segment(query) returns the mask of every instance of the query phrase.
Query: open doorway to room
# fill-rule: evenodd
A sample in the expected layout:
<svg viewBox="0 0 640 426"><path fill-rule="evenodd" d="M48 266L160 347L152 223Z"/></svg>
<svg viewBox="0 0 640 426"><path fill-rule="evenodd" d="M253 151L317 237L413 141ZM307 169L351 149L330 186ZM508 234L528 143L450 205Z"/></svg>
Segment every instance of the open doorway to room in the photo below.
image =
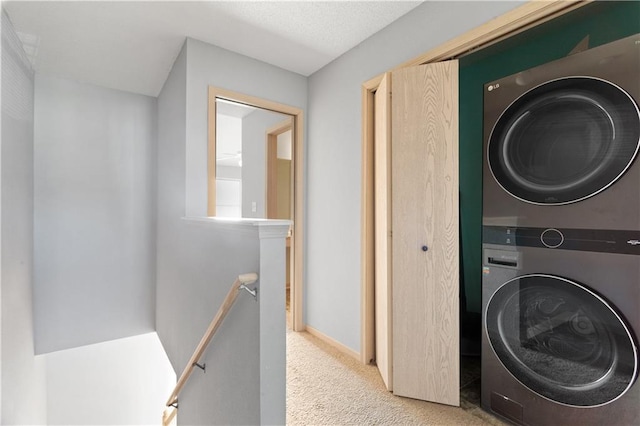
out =
<svg viewBox="0 0 640 426"><path fill-rule="evenodd" d="M286 241L286 280L282 284L286 289L286 305L289 324L294 331L304 331L302 319L302 240L302 119L302 110L297 108L209 86L208 147L208 216L277 219L292 221Z"/></svg>
<svg viewBox="0 0 640 426"><path fill-rule="evenodd" d="M287 118L266 130L266 218L273 219L293 220L293 154L292 123L291 118ZM291 246L291 231L286 240L286 308L288 321L291 325L291 279L293 275L293 262Z"/></svg>

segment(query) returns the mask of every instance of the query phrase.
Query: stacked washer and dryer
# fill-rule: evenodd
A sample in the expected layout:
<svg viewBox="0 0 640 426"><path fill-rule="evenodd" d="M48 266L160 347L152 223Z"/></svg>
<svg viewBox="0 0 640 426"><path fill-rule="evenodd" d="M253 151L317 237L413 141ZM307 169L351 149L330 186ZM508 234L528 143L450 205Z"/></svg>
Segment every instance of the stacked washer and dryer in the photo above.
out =
<svg viewBox="0 0 640 426"><path fill-rule="evenodd" d="M640 398L638 338L640 334L640 162L637 158L640 138L640 34L578 53L485 85L484 104L483 229L483 273L482 408L517 424L537 425L634 424L640 423Z"/></svg>

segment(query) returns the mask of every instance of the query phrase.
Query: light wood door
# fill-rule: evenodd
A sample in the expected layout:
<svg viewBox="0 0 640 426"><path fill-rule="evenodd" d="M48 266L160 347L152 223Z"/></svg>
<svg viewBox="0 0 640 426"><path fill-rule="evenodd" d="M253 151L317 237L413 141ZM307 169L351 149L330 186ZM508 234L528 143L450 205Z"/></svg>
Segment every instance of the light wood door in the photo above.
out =
<svg viewBox="0 0 640 426"><path fill-rule="evenodd" d="M388 72L383 78L375 94L374 110L375 116L374 141L374 184L376 188L374 217L375 224L375 336L376 364L388 390L392 390L392 352L391 327L392 323L391 310L391 226L390 203L390 187L389 183L391 158L390 131L390 89L391 77Z"/></svg>
<svg viewBox="0 0 640 426"><path fill-rule="evenodd" d="M277 130L267 134L266 157L266 217L270 219L283 219L292 220L293 182L292 178L293 162L289 159L278 157L278 136L283 133L291 129L291 125L288 121L279 124Z"/></svg>
<svg viewBox="0 0 640 426"><path fill-rule="evenodd" d="M459 406L459 325L458 126L458 61L449 61L398 70L392 73L391 185L392 270L392 314L393 391L397 395Z"/></svg>

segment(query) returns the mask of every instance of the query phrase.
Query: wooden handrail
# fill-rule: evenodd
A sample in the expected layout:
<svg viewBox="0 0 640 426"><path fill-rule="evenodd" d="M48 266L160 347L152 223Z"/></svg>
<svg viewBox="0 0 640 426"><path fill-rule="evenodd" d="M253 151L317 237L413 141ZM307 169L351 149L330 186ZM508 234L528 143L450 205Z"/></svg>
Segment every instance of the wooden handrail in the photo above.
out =
<svg viewBox="0 0 640 426"><path fill-rule="evenodd" d="M220 308L213 319L183 371L171 395L167 401L166 406L169 407L177 403L178 395L188 380L193 370L199 362L201 357L207 348L214 335L233 305L237 297L239 291L242 286L254 283L259 278L256 273L240 274L232 285Z"/></svg>
<svg viewBox="0 0 640 426"><path fill-rule="evenodd" d="M165 426L169 426L171 425L174 418L176 417L177 413L177 408L173 407L169 407L163 412L163 416L162 425Z"/></svg>

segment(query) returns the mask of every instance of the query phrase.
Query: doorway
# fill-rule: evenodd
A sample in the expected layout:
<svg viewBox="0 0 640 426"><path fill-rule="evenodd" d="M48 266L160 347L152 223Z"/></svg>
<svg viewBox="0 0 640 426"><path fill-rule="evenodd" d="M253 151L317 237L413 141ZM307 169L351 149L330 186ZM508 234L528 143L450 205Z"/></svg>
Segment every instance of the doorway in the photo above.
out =
<svg viewBox="0 0 640 426"><path fill-rule="evenodd" d="M303 113L301 109L239 93L210 86L208 93L208 162L207 207L209 216L223 215L241 218L245 217L292 220L287 243L287 274L290 284L290 325L295 332L306 329L302 319L303 259L303 204L302 168ZM270 172L277 174L277 167L269 166L269 138L275 139L275 157L277 165L277 136L288 133L290 137L287 166L281 168L288 176L288 190L276 188L270 198L269 189ZM254 134L253 142L243 140L240 145L234 145L225 140L227 134L244 132ZM280 206L282 211L287 210L289 218L278 216L269 205L278 206L278 195L287 199L288 206ZM262 123L263 127L256 126L254 122ZM229 197L228 190L234 192Z"/></svg>
<svg viewBox="0 0 640 426"><path fill-rule="evenodd" d="M361 274L362 278L361 341L361 361L365 363L378 362L380 357L376 342L378 338L378 327L376 313L380 311L377 305L380 292L376 284L381 273L375 268L378 267L375 223L379 216L375 209L376 200L379 195L376 187L374 174L377 160L374 150L376 135L376 122L379 109L376 103L376 93L383 87L384 74L363 83L362 90L363 143L362 148L362 209L361 213L362 233L362 265ZM462 56L469 51L470 47L485 47L515 33L522 31L532 25L540 23L581 6L582 5L565 2L554 2L543 5L530 3L455 39L413 60L403 64L392 71L394 72L423 64L440 63L445 60ZM425 252L432 250L426 244L422 247ZM456 294L446 300L457 300ZM397 230L394 226L393 234L395 238ZM386 340L392 341L396 333ZM452 247L457 245L457 241L452 241ZM458 338L449 336L456 342Z"/></svg>
<svg viewBox="0 0 640 426"><path fill-rule="evenodd" d="M375 254L374 245L375 238L374 155L375 113L375 94L386 74L381 74L363 83L361 89L362 108L361 193L361 347L360 358L362 363L371 363L376 360L375 341ZM412 59L395 67L394 70L442 61L448 59L459 58L478 49L486 47L560 16L589 4L587 1L571 2L558 0L546 2L529 2L479 27L467 32Z"/></svg>
<svg viewBox="0 0 640 426"><path fill-rule="evenodd" d="M293 164L293 144L291 119L287 118L266 130L266 219L293 220ZM291 246L291 231L286 239L286 274L285 285L287 321L291 325L291 279L293 275L293 260Z"/></svg>
<svg viewBox="0 0 640 426"><path fill-rule="evenodd" d="M375 341L376 363L387 389L396 395L459 406L458 300L456 296L458 291L458 146L457 60L438 63L406 68L385 74L375 94L374 204L375 262Z"/></svg>

